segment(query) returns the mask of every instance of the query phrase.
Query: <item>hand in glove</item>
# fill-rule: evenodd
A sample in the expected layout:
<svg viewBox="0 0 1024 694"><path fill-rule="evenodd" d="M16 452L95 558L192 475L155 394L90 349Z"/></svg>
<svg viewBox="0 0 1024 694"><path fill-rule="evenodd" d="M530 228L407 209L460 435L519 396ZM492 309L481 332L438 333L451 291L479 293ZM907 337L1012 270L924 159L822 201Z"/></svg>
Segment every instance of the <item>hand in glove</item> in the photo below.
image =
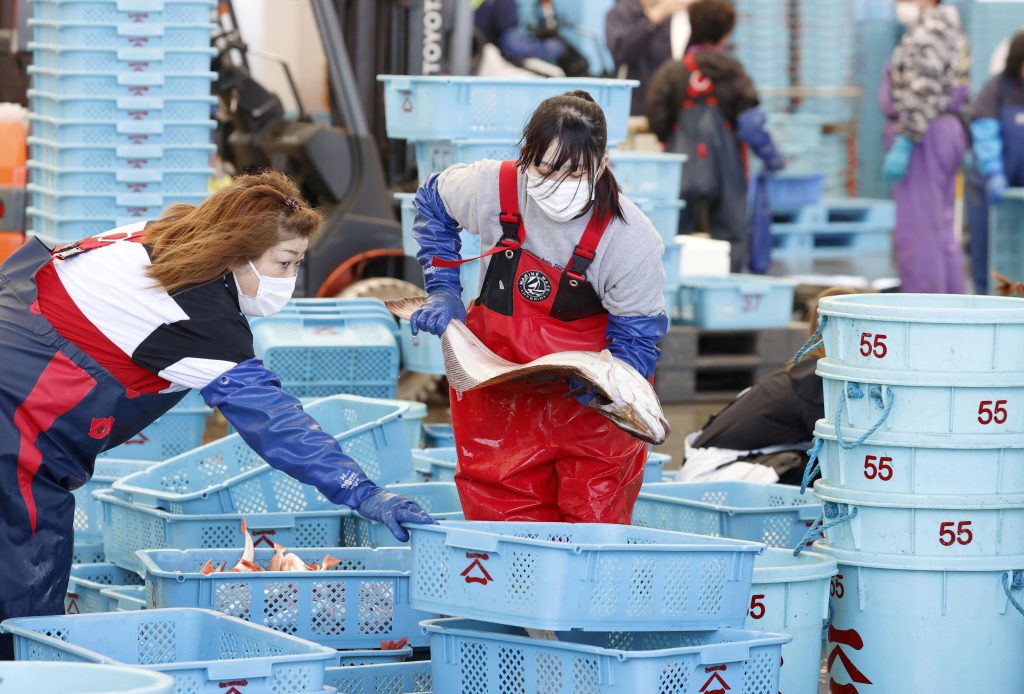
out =
<svg viewBox="0 0 1024 694"><path fill-rule="evenodd" d="M411 331L414 336L421 330L440 336L447 327L450 320L455 319L465 322L466 318L466 310L460 295L447 287L440 287L431 293L424 305L411 316Z"/></svg>
<svg viewBox="0 0 1024 694"><path fill-rule="evenodd" d="M1002 201L1005 192L1008 187L1008 182L1004 174L998 173L988 178L986 182L986 199L989 204L996 204Z"/></svg>
<svg viewBox="0 0 1024 694"><path fill-rule="evenodd" d="M585 384L573 378L569 378L568 383L569 389L565 397L574 397L578 403L585 407L589 407L593 400L598 396L592 389Z"/></svg>
<svg viewBox="0 0 1024 694"><path fill-rule="evenodd" d="M907 137L901 135L896 137L891 148L884 158L883 167L883 176L885 181L891 185L900 182L906 175L913 146L913 142Z"/></svg>
<svg viewBox="0 0 1024 694"><path fill-rule="evenodd" d="M435 520L415 502L405 497L379 489L364 500L356 509L360 513L366 518L383 523L398 541L407 542L410 538L408 531L402 527L402 523L436 524Z"/></svg>

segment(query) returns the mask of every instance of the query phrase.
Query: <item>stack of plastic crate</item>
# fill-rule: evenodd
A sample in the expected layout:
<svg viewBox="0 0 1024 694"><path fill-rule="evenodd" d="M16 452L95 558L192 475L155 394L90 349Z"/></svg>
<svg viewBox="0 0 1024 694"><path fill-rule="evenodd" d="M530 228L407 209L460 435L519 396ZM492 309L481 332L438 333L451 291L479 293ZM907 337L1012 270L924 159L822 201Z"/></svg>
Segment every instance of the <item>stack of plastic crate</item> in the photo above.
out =
<svg viewBox="0 0 1024 694"><path fill-rule="evenodd" d="M732 37L736 57L759 88L770 87L788 87L791 83L790 65L791 47L790 14L789 3L776 0L737 0L735 4L737 11L737 24Z"/></svg>
<svg viewBox="0 0 1024 694"><path fill-rule="evenodd" d="M212 147L211 84L216 74L210 71L213 0L32 0L32 88L28 94L31 108L29 229L50 243L66 242L141 220L158 218L167 205L177 202L198 203L206 195Z"/></svg>
<svg viewBox="0 0 1024 694"><path fill-rule="evenodd" d="M763 551L762 544L619 525L552 523L442 521L438 526L412 526L413 569L411 591L412 607L457 617L422 623L430 637L433 687L436 692L519 692L523 694L569 694L577 691L607 694L623 690L666 694L723 691L739 694L774 694L779 691L780 648L791 637L742 629L747 613L755 557Z"/></svg>
<svg viewBox="0 0 1024 694"><path fill-rule="evenodd" d="M883 197L888 195L889 187L882 178L882 163L885 149L880 145L885 132L886 118L878 106L876 97L881 85L885 68L897 43L901 28L895 17L893 3L888 0L858 0L855 18L856 44L854 85L862 89L863 96L860 106L857 133L857 194L869 197Z"/></svg>
<svg viewBox="0 0 1024 694"><path fill-rule="evenodd" d="M613 147L626 138L631 95L637 81L586 78L521 80L471 77L425 77L398 75L378 75L384 89L386 125L389 137L407 140L415 144L418 173L421 180L456 163L468 163L485 159L514 160L519 156L518 141L534 110L544 99L578 89L589 92L605 113L608 129L608 146ZM408 371L443 374L440 343L436 336L421 334L413 337L408 323L401 324L402 364ZM403 226L403 247L406 255L415 256L418 246L411 234L415 214L412 197L399 195ZM481 263L470 263L462 272L463 298L467 303L478 294ZM462 233L462 257L469 258L479 255L479 234Z"/></svg>
<svg viewBox="0 0 1024 694"><path fill-rule="evenodd" d="M1002 297L895 294L841 296L821 300L818 329L827 355L816 364L824 385L824 419L819 420L804 483L813 478L815 456L822 470L813 492L823 503L823 515L804 539L815 539L819 530L826 536L813 547L836 560L840 568L832 587L834 618L828 629L828 663L831 691L847 691L870 682L869 690L898 692L908 688L938 691L1020 691L1024 686L1024 673L1001 665L1024 645L1024 493L1024 360L1015 346L1024 329L1024 311L1019 300ZM816 336L797 354L803 354L818 341Z"/></svg>

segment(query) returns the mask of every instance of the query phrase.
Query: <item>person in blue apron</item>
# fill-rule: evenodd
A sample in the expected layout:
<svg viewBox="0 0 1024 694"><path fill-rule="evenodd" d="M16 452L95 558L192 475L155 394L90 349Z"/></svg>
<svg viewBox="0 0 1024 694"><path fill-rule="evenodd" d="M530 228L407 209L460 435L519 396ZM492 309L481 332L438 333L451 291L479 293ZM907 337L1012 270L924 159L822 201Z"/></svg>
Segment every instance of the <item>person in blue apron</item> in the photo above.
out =
<svg viewBox="0 0 1024 694"><path fill-rule="evenodd" d="M384 491L304 412L298 400L281 390L279 378L253 356L252 337L245 315L267 317L283 307L291 297L298 266L310 238L320 226L320 216L302 200L294 183L282 174L271 172L241 177L197 206L173 205L159 221L132 224L54 249L31 239L0 267L0 484L0 619L62 613L73 552L74 490L90 480L97 455L133 437L197 387L208 406L217 407L247 443L269 463L302 482L317 487L330 501L355 508L368 517L385 523L398 539L409 539L402 522L431 523L430 517L411 501ZM0 659L12 658L10 636L0 640Z"/></svg>
<svg viewBox="0 0 1024 694"><path fill-rule="evenodd" d="M1003 71L989 80L969 108L975 165L968 177L967 212L972 273L976 293L987 293L990 281L988 249L989 205L998 204L1007 188L1024 186L1024 32L1019 32L1012 38ZM1024 278L1009 278L1016 281Z"/></svg>
<svg viewBox="0 0 1024 694"><path fill-rule="evenodd" d="M451 320L460 320L492 351L511 362L522 363L562 350L607 351L647 378L652 378L668 322L664 309L663 243L649 219L620 192L606 158L607 130L603 112L588 93L578 90L542 101L526 126L519 161L485 161L455 165L429 178L417 191L414 235L420 246L417 258L423 267L429 301L411 317L412 329L442 334ZM458 463L455 478L466 520L628 523L642 482L648 447L585 404L596 395L564 379L533 383L511 383L450 395ZM480 235L486 266L478 296L466 313L458 265L481 259L460 259L459 228Z"/></svg>
<svg viewBox="0 0 1024 694"><path fill-rule="evenodd" d="M785 167L785 161L767 129L767 117L760 105L757 90L740 62L724 53L737 18L735 8L723 0L699 0L689 6L691 35L682 60L669 60L658 69L648 86L646 108L650 129L665 146L666 151L686 154L689 158L683 170L681 196L687 203L680 216L679 233L686 234L696 231L708 231L712 237L731 243L731 272L745 272L749 265L750 223L748 215L748 147L763 162L765 173L775 173Z"/></svg>

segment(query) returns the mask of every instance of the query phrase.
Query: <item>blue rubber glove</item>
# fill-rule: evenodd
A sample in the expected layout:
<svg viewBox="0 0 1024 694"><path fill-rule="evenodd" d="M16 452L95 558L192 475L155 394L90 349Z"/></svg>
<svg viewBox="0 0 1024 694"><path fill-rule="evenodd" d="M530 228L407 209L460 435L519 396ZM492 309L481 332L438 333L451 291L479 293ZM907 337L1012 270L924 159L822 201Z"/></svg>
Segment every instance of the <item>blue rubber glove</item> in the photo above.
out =
<svg viewBox="0 0 1024 694"><path fill-rule="evenodd" d="M365 499L357 508L358 512L367 518L384 524L397 540L404 542L409 541L409 532L400 524L405 523L428 524L436 524L435 520L415 502L405 497L384 490L378 487L376 491Z"/></svg>
<svg viewBox="0 0 1024 694"><path fill-rule="evenodd" d="M998 173L988 178L986 182L986 200L990 205L997 204L1002 201L1005 192L1009 186L1008 181L1004 174Z"/></svg>
<svg viewBox="0 0 1024 694"><path fill-rule="evenodd" d="M899 135L895 139L891 148L884 158L883 167L883 179L890 184L896 184L906 176L912 150L914 146L912 141L905 136Z"/></svg>
<svg viewBox="0 0 1024 694"><path fill-rule="evenodd" d="M610 314L606 330L607 348L613 356L622 360L634 368L648 380L653 376L660 353L658 344L666 335L669 323L666 313L661 313L655 316L637 316L623 317Z"/></svg>
<svg viewBox="0 0 1024 694"><path fill-rule="evenodd" d="M585 407L590 406L591 402L597 397L596 393L584 383L574 378L568 378L569 390L566 397L574 397L578 403Z"/></svg>
<svg viewBox="0 0 1024 694"><path fill-rule="evenodd" d="M998 120L991 118L984 118L973 121L971 125L972 147L978 169L983 176L989 179L995 176L1004 174L1003 151L1003 144L1001 134L1001 125Z"/></svg>
<svg viewBox="0 0 1024 694"><path fill-rule="evenodd" d="M239 364L212 381L200 391L207 405L218 408L224 416L236 429L243 440L269 464L305 484L314 486L331 502L357 508L371 495L381 491L354 460L344 453L335 439L323 431L314 419L304 411L297 398L281 390L280 379L257 359L250 359Z"/></svg>
<svg viewBox="0 0 1024 694"><path fill-rule="evenodd" d="M738 137L745 142L764 164L766 170L771 174L785 168L785 158L776 147L766 127L768 117L760 107L754 107L742 112L737 118L736 124Z"/></svg>
<svg viewBox="0 0 1024 694"><path fill-rule="evenodd" d="M450 320L455 319L465 322L467 313L460 294L452 294L449 288L440 288L429 294L428 299L421 308L412 314L410 322L412 335L417 335L420 330L440 336L447 327Z"/></svg>

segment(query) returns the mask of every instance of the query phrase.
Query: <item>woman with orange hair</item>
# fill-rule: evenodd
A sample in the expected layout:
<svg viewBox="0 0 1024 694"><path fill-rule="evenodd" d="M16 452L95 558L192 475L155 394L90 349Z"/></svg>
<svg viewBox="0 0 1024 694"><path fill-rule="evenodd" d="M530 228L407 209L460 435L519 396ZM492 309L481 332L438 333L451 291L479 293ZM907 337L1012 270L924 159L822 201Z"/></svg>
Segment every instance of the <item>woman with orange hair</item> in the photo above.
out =
<svg viewBox="0 0 1024 694"><path fill-rule="evenodd" d="M31 240L0 267L0 490L0 618L61 613L72 558L74 499L70 492L90 479L96 456L136 435L195 388L236 427L243 439L271 465L320 490L332 502L355 508L367 517L384 523L400 541L409 539L402 522L431 523L430 517L412 501L384 491L304 412L298 400L282 391L279 379L254 357L252 336L245 316L268 316L281 309L291 298L300 261L321 223L320 215L303 201L293 181L277 172L241 177L197 206L173 205L160 220L127 225L53 250ZM0 641L0 659L10 655L10 644Z"/></svg>

